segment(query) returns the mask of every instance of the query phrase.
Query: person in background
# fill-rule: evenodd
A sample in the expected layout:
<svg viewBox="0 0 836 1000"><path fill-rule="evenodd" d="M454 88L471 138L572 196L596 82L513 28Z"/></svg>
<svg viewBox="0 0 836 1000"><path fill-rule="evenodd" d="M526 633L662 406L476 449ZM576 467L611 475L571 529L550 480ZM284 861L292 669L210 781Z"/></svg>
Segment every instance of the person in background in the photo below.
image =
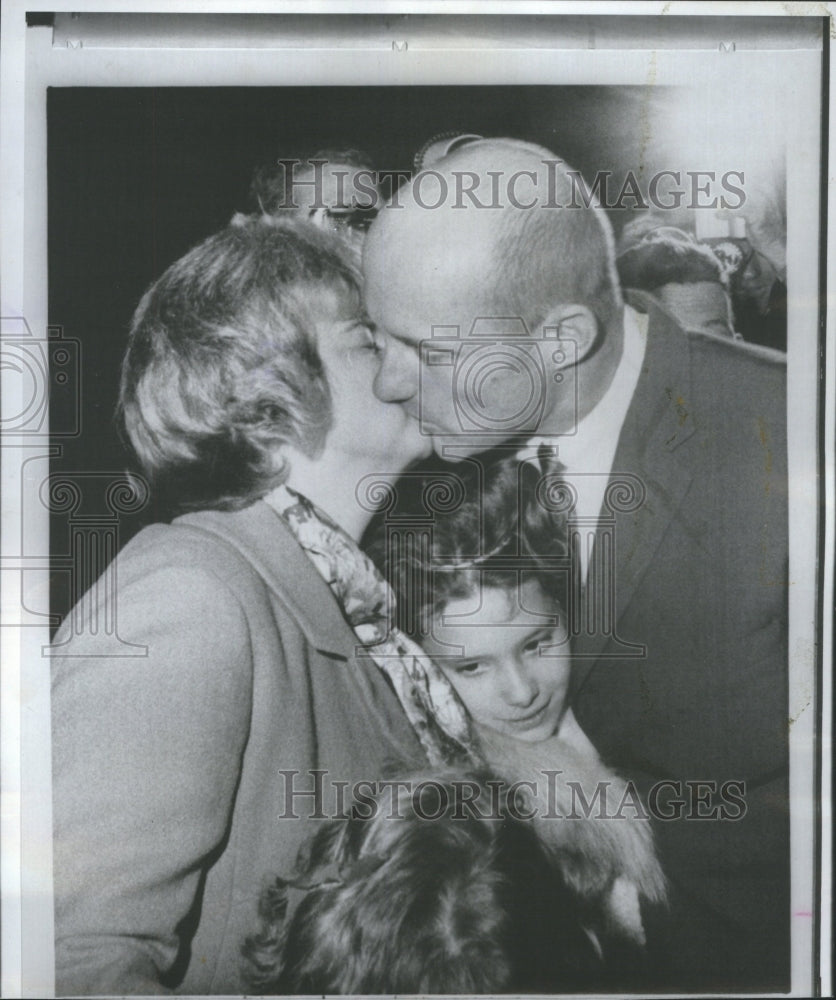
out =
<svg viewBox="0 0 836 1000"><path fill-rule="evenodd" d="M758 229L749 238L718 237L707 239L705 243L722 263L728 276L728 283L738 330L742 339L756 342L783 352L787 351L787 288L785 280L772 260L752 242ZM774 240L769 248L774 251L777 245Z"/></svg>
<svg viewBox="0 0 836 1000"><path fill-rule="evenodd" d="M615 261L623 289L648 292L686 329L725 337L740 338L735 332L729 284L724 263L710 248L682 230L669 227L662 227L645 232L640 240L622 249Z"/></svg>
<svg viewBox="0 0 836 1000"><path fill-rule="evenodd" d="M617 256L621 270L620 257L647 240L669 235L675 241L685 241L711 251L721 266L725 290L731 301L735 333L746 342L771 348L785 353L787 349L787 287L785 194L774 180L767 183L753 183L745 209L732 212L719 212L706 219L701 210L682 210L671 212L638 212L626 222L620 234ZM639 284L628 287L647 288ZM719 302L716 291L712 297Z"/></svg>
<svg viewBox="0 0 836 1000"><path fill-rule="evenodd" d="M359 256L367 230L377 211L378 192L373 161L366 152L350 149L323 149L291 166L280 161L268 167L260 167L255 170L250 189L250 200L253 206L265 214L286 217L291 216L308 220L321 228L338 233Z"/></svg>

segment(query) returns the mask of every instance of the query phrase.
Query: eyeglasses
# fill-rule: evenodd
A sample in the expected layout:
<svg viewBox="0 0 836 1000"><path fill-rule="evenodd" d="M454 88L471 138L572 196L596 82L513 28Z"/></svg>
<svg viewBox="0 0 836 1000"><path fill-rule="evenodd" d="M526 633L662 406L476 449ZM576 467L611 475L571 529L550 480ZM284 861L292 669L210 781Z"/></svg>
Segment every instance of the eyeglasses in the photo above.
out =
<svg viewBox="0 0 836 1000"><path fill-rule="evenodd" d="M378 212L377 207L363 208L331 208L327 207L309 211L309 218L322 226L323 219L328 228L340 231L350 230L351 232L363 235L367 232Z"/></svg>

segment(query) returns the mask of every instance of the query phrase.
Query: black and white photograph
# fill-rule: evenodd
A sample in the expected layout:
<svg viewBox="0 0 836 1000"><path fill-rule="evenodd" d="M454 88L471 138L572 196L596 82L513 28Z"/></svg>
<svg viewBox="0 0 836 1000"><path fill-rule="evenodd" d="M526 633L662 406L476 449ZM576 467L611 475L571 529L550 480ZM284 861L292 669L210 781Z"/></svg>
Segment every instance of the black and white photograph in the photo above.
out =
<svg viewBox="0 0 836 1000"><path fill-rule="evenodd" d="M723 5L599 4L36 4L13 0L3 12L2 451L3 996L502 995L826 995L830 994L830 727L833 571L833 317L827 312L830 17L825 5Z"/></svg>

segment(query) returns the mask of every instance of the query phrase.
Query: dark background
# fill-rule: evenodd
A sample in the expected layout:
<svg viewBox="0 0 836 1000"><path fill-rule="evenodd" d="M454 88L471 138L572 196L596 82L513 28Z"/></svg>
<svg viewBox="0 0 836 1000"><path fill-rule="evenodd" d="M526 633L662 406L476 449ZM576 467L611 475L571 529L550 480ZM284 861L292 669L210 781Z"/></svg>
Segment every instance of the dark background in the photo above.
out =
<svg viewBox="0 0 836 1000"><path fill-rule="evenodd" d="M131 315L147 285L192 245L223 226L235 211L251 209L247 192L254 167L284 157L304 158L322 147L354 147L366 150L379 169L409 169L417 149L436 133L452 129L488 135L510 135L544 144L589 178L600 170L643 173L662 167L647 153L650 124L663 120L677 91L658 87L502 87L110 88L51 88L48 93L48 215L50 324L80 342L80 435L61 439L61 453L52 464L54 473L118 472L132 465L113 420L120 362ZM119 516L119 545L158 514L152 501L139 513ZM70 598L65 574L53 578L52 613L66 614ZM67 552L67 515L57 515L52 522L52 554ZM51 428L59 433L71 418L61 396L51 403ZM630 211L611 212L617 232Z"/></svg>

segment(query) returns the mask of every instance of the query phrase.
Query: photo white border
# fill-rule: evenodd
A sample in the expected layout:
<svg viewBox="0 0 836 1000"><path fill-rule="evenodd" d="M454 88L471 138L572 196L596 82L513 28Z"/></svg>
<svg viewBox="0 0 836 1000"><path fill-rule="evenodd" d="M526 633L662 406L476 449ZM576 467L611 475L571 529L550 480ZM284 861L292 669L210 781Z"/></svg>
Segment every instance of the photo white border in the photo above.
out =
<svg viewBox="0 0 836 1000"><path fill-rule="evenodd" d="M43 89L61 58L62 85L117 86L237 85L374 84L553 83L642 84L653 78L660 85L698 78L707 52L564 49L557 67L551 49L504 52L499 66L476 51L424 50L284 49L278 61L269 48L167 50L162 67L160 49L74 49L59 53L28 52L24 11L136 13L473 14L713 15L778 16L795 7L800 14L830 16L827 4L703 3L466 3L431 0L427 2L278 3L226 2L89 2L5 0L2 12L2 119L0 129L4 181L0 200L1 316L24 316L32 332L46 330L46 115ZM815 800L816 710L822 711L821 788L829 789L832 680L828 667L832 658L834 451L834 320L828 312L822 484L815 478L820 448L811 429L818 425L820 400L817 396L818 339L803 332L818 328L818 250L808 247L819 226L817 161L788 168L788 242L791 349L787 365L790 394L789 450L791 493L791 765L793 914L820 911L821 994L830 994L830 823L822 825L821 900L814 886L812 806ZM48 996L52 987L51 816L48 725L49 661L40 656L47 629L13 627L20 615L20 591L8 586L8 573L3 576L0 729L2 736L2 996ZM19 497L22 450L3 448L3 558L21 553ZM812 933L800 916L793 919L793 995L805 996L814 988L811 965ZM797 162L818 110L801 100L787 144ZM834 138L830 137L828 289L836 288L832 173ZM2 374L4 412L16 412L21 387L6 370ZM799 56L795 70L786 73L787 83L808 94L807 68ZM824 656L820 706L816 704L816 655ZM827 517L818 533L813 515L823 492ZM831 801L822 800L822 819L830 819ZM821 635L808 624L821 614ZM40 173L26 169L33 162L45 165ZM759 55L740 51L734 59L755 58ZM48 538L47 514L43 510L43 537ZM793 64L792 52L780 56ZM821 557L820 576L813 570Z"/></svg>

